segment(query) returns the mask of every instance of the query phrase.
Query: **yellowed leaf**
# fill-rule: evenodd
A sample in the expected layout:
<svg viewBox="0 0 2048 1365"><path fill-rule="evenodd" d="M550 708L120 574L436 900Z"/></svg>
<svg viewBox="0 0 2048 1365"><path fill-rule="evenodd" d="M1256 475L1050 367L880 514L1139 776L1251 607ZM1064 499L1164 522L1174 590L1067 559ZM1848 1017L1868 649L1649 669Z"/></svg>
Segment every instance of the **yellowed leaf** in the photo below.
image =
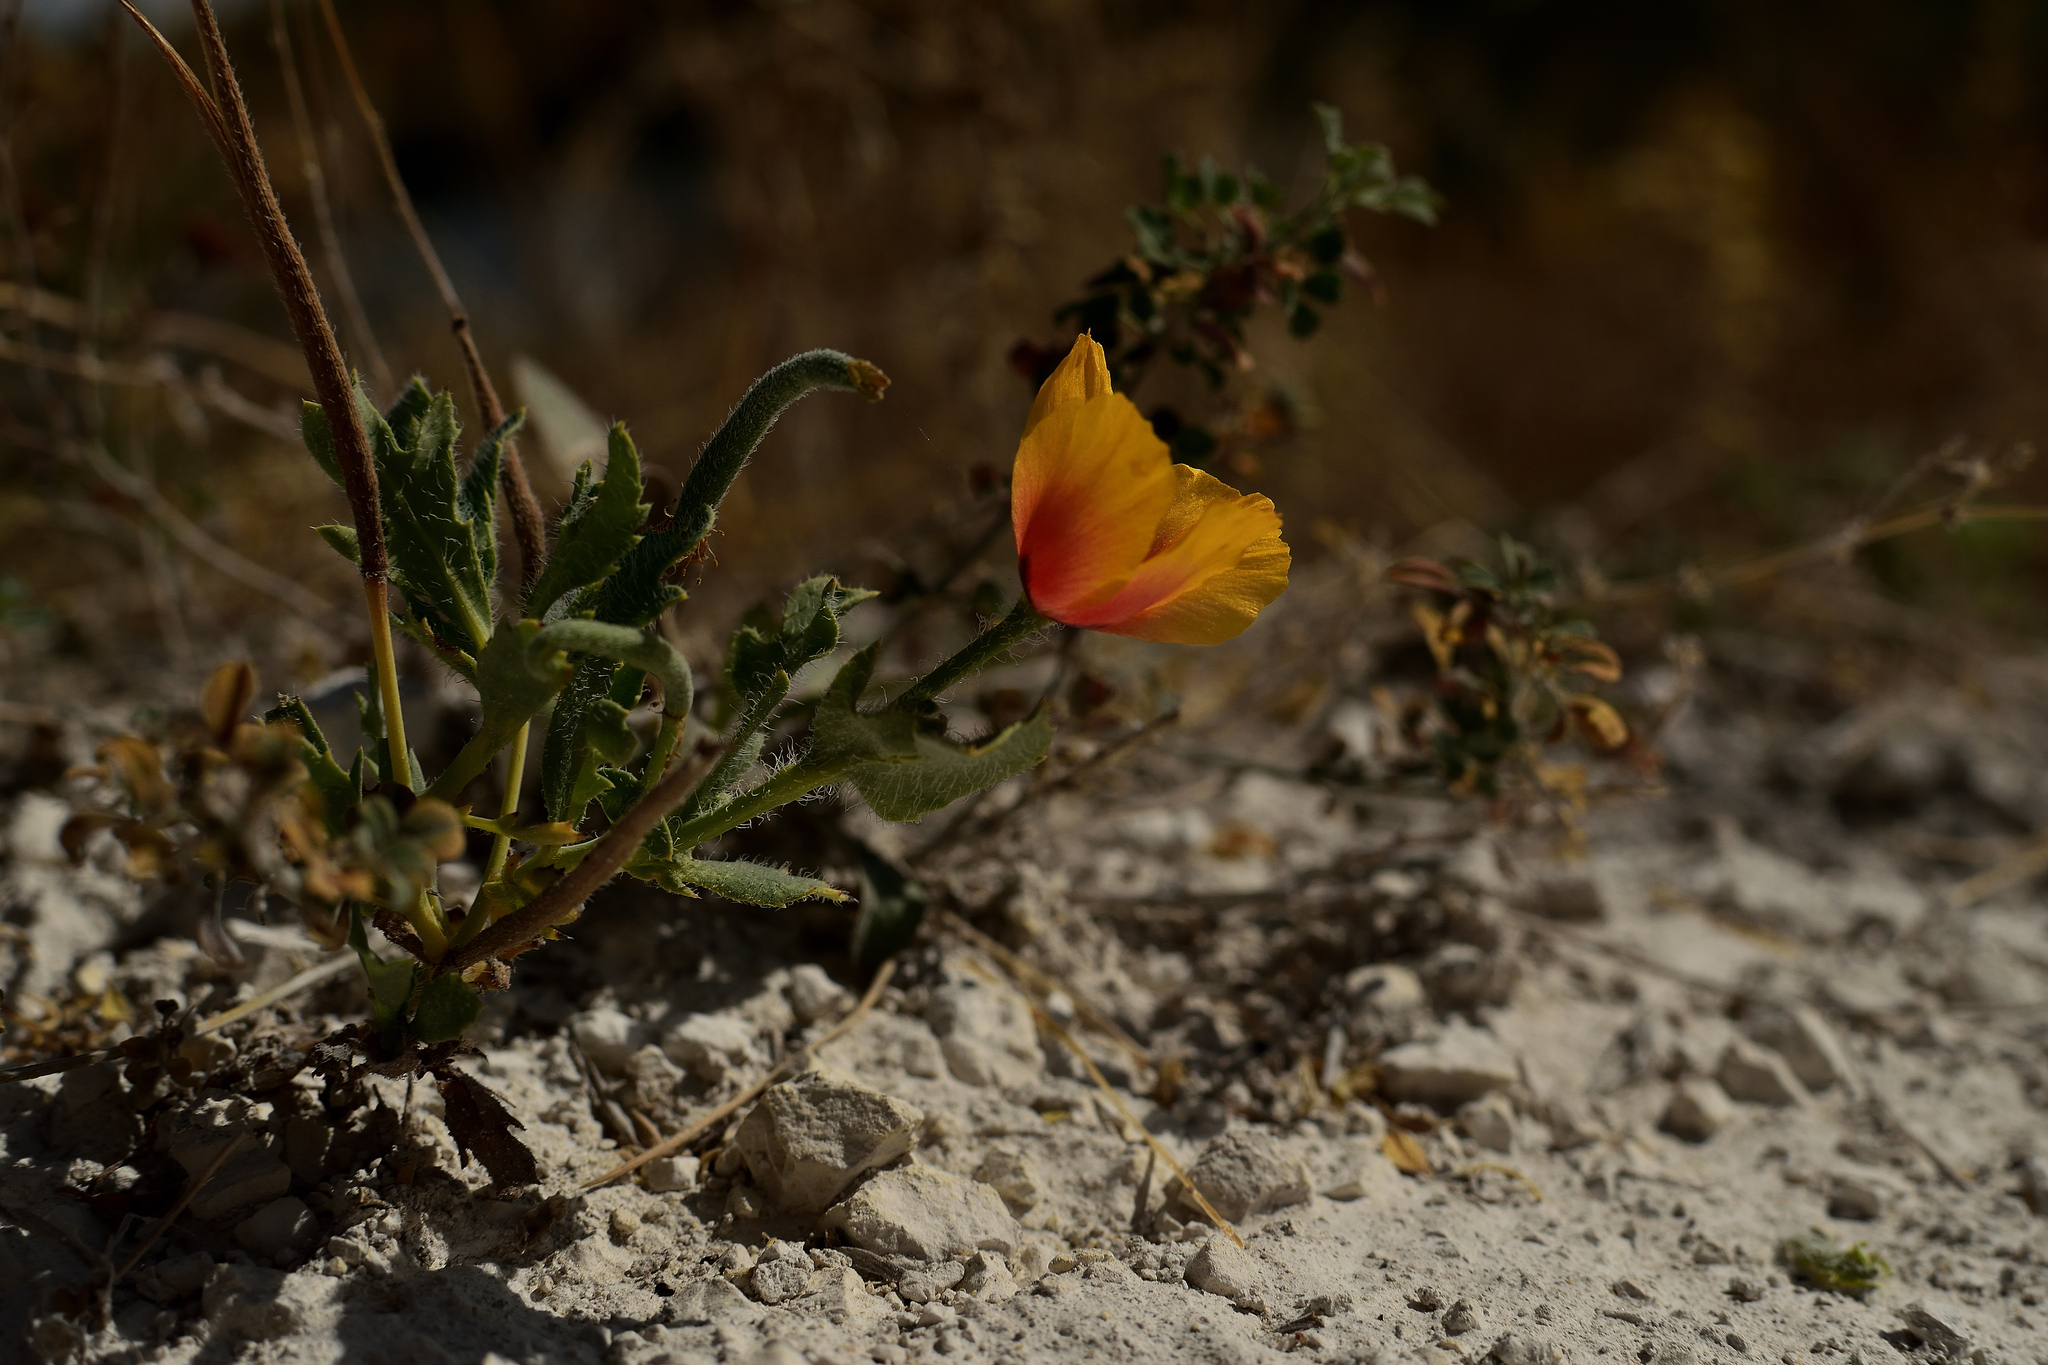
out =
<svg viewBox="0 0 2048 1365"><path fill-rule="evenodd" d="M1431 1173L1431 1167L1420 1143L1414 1136L1398 1129L1390 1129L1382 1140L1381 1150L1396 1167L1405 1174L1421 1176Z"/></svg>

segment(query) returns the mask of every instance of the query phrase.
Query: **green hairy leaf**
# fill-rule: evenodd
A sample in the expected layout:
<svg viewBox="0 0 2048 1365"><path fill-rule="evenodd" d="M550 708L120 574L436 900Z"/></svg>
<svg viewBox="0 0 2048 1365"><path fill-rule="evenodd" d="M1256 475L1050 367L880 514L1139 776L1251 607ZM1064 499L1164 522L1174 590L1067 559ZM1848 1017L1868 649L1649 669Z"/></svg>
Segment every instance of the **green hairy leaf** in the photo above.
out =
<svg viewBox="0 0 2048 1365"><path fill-rule="evenodd" d="M449 1041L459 1037L475 1022L482 1012L482 1001L477 991L457 975L445 974L430 978L422 992L413 1022L413 1034L422 1042L431 1043Z"/></svg>
<svg viewBox="0 0 2048 1365"><path fill-rule="evenodd" d="M859 764L850 775L853 784L876 815L893 822L908 821L1032 769L1045 757L1053 734L1050 712L1042 705L1027 718L977 745L960 745L943 735L921 728L915 739L916 755L914 762L882 761Z"/></svg>
<svg viewBox="0 0 2048 1365"><path fill-rule="evenodd" d="M719 805L734 786L758 759L764 745L766 731L789 692L792 676L806 665L828 656L839 645L841 617L852 607L876 595L866 590L845 588L829 575L800 582L790 593L778 622L760 605L749 611L731 640L726 671L726 695L740 711L740 720L727 752L668 823L673 827Z"/></svg>
<svg viewBox="0 0 2048 1365"><path fill-rule="evenodd" d="M873 670L873 647L856 654L835 679L814 719L811 764L849 763L847 776L876 815L896 823L911 820L1028 770L1044 758L1052 736L1050 713L1041 705L1027 718L979 744L959 745L943 732L943 721L899 711L861 713L856 706Z"/></svg>
<svg viewBox="0 0 2048 1365"><path fill-rule="evenodd" d="M615 574L579 595L574 614L589 614L599 621L637 627L647 625L686 596L681 588L663 582L670 569L704 540L712 524L713 510L703 508L688 522L679 521L662 530L646 535L624 555Z"/></svg>
<svg viewBox="0 0 2048 1365"><path fill-rule="evenodd" d="M763 690L777 671L793 677L802 667L831 653L840 642L840 620L852 607L877 595L869 590L843 588L834 577L820 576L800 582L789 594L778 624L771 627L759 618L742 625L733 635L728 664L728 678L737 695L750 698Z"/></svg>
<svg viewBox="0 0 2048 1365"><path fill-rule="evenodd" d="M869 714L858 711L858 702L869 686L875 663L875 646L870 646L854 654L836 675L814 717L810 761L818 764L875 760L913 761L917 756L915 719L906 712L885 711Z"/></svg>
<svg viewBox="0 0 2048 1365"><path fill-rule="evenodd" d="M359 386L357 393L378 474L380 502L390 546L393 579L429 643L475 655L489 639L492 627L491 583L496 570L495 483L501 447L523 418L516 414L485 440L466 477L458 474L455 450L459 429L449 394L434 395L416 378L388 413L378 414ZM309 451L329 476L341 482L325 414L316 403L302 408L302 430ZM359 557L352 531L336 527L320 529L327 542L351 561Z"/></svg>
<svg viewBox="0 0 2048 1365"><path fill-rule="evenodd" d="M388 1031L401 1022L413 988L417 965L409 960L384 961L369 948L361 910L352 910L348 942L362 963L368 983L373 1025L380 1031Z"/></svg>
<svg viewBox="0 0 2048 1365"><path fill-rule="evenodd" d="M352 564L360 565L360 549L357 532L353 526L337 524L323 524L313 528L326 543Z"/></svg>
<svg viewBox="0 0 2048 1365"><path fill-rule="evenodd" d="M307 400L302 402L301 415L301 431L302 439L314 461L338 487L345 487L344 478L335 450L331 429L323 407L317 402Z"/></svg>
<svg viewBox="0 0 2048 1365"><path fill-rule="evenodd" d="M529 657L537 661L564 653L594 655L622 663L657 678L663 689L665 709L674 714L687 714L693 701L693 680L687 661L657 630L631 628L593 620L573 619L556 621L543 627L528 648ZM629 707L637 698L637 688L632 696L621 700L621 704Z"/></svg>
<svg viewBox="0 0 2048 1365"><path fill-rule="evenodd" d="M608 461L604 478L594 489L589 487L586 472L579 472L578 492L563 515L552 551L527 603L527 615L544 619L550 607L563 597L607 578L639 540L637 533L650 508L640 501L641 468L638 454L622 423L610 428Z"/></svg>
<svg viewBox="0 0 2048 1365"><path fill-rule="evenodd" d="M557 700L548 724L541 753L541 790L548 819L578 824L590 799L605 786L596 774L596 765L583 729L586 716L597 702L611 693L622 672L631 673L611 659L586 657L577 662L571 680ZM629 678L635 696L642 683L637 675Z"/></svg>
<svg viewBox="0 0 2048 1365"><path fill-rule="evenodd" d="M805 900L846 901L846 893L820 880L791 873L787 870L743 861L713 861L682 857L650 871L632 871L675 893L689 895L701 890L744 904L777 909Z"/></svg>
<svg viewBox="0 0 2048 1365"><path fill-rule="evenodd" d="M305 752L302 756L309 778L321 795L324 821L331 834L341 834L345 828L347 812L361 800L362 792L354 779L337 764L327 741L310 710L300 697L279 694L277 706L264 715L265 722L288 722L299 728Z"/></svg>
<svg viewBox="0 0 2048 1365"><path fill-rule="evenodd" d="M475 680L483 710L480 728L425 794L453 801L530 719L542 711L571 678L571 668L556 654L536 659L531 647L542 628L536 621L523 621L502 626L477 656Z"/></svg>
<svg viewBox="0 0 2048 1365"><path fill-rule="evenodd" d="M486 572L484 545L495 545L494 498L487 487L481 505L472 504L456 471L455 448L458 429L451 398L445 393L435 396L416 380L387 419L366 414L392 556L393 576L414 614L436 636L476 653L489 641L492 626L491 575Z"/></svg>
<svg viewBox="0 0 2048 1365"><path fill-rule="evenodd" d="M500 629L479 657L476 676L485 714L480 728L428 793L452 801L518 731L567 685L571 691L557 705L543 752L543 785L552 819L575 821L590 798L606 788L592 764L597 759L619 764L631 757L638 742L624 723L648 673L662 682L665 707L673 714L687 714L694 696L688 663L659 633L585 620L558 621L545 626L530 620ZM584 686L600 687L614 695L578 692ZM572 664L570 654L598 657Z"/></svg>

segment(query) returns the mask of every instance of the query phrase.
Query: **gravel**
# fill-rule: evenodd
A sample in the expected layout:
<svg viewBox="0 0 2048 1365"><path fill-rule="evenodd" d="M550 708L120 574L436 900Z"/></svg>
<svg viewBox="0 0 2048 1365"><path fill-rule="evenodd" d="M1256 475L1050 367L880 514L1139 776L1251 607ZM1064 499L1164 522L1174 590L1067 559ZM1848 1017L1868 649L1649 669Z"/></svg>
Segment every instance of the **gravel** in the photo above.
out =
<svg viewBox="0 0 2048 1365"><path fill-rule="evenodd" d="M2039 1365L2048 1335L2048 1038L2040 1024L2048 948L2039 892L2022 885L1981 906L1927 913L1957 869L1914 859L1908 833L1991 839L2048 822L2048 784L1978 813L1974 786L1913 786L1914 824L1844 824L1832 803L1870 772L1791 759L1799 727L1708 672L1665 732L1666 797L1592 802L1573 863L1554 824L1488 826L1479 807L1277 775L1315 760L1320 719L1291 731L1256 704L1200 741L1202 765L1145 745L920 867L935 895L1065 984L1044 1006L1090 1048L1134 1123L1045 1035L999 967L946 938L913 944L876 1009L807 1069L634 1179L584 1188L622 1159L616 1119L677 1132L837 1022L867 981L828 951L827 917L751 914L622 887L596 903L564 940L525 960L458 1063L503 1097L541 1169L538 1188L503 1192L457 1158L436 1086L364 1075L351 1095L287 1064L360 1010L350 980L235 1024L194 1060L196 1083L140 1089L112 1065L0 1088L1 1357L169 1365L330 1365L339 1359L666 1365L811 1362L1376 1361L1384 1365L1930 1361ZM298 970L283 952L226 970L91 899L92 868L68 872L45 852L6 875L42 997L64 999L89 959L132 1002L244 997ZM1952 707L1985 730L1971 742L2019 772L2048 771L2048 704L2033 662L1988 663ZM1894 1270L1862 1299L1790 1282L1777 1248L1812 1227L1883 1256ZM109 1321L66 1317L232 1136L238 1152L108 1300ZM1162 1144L1246 1239L1243 1250L1199 1218L1145 1136ZM1167 1065L1141 1066L1081 1021L1075 1000L1097 1006ZM851 815L851 830L892 857L924 837ZM1184 728L1210 704L1188 683ZM1326 599L1356 610L1349 578ZM1276 625L1259 649L1294 648Z"/></svg>

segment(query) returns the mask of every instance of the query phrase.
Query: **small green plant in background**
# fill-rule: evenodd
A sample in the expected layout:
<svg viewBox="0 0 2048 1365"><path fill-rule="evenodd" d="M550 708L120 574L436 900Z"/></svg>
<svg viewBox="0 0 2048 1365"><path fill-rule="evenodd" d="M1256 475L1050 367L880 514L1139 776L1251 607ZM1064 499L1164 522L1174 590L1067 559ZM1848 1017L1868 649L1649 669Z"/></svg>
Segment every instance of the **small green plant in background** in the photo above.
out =
<svg viewBox="0 0 2048 1365"><path fill-rule="evenodd" d="M1891 1271L1889 1264L1878 1254L1868 1251L1862 1241L1845 1248L1821 1230L1815 1229L1787 1238L1781 1248L1782 1260L1798 1277L1816 1287L1860 1297L1869 1294Z"/></svg>
<svg viewBox="0 0 2048 1365"><path fill-rule="evenodd" d="M1541 762L1545 749L1575 733L1601 752L1621 749L1630 739L1626 722L1594 689L1621 679L1621 661L1612 647L1599 640L1590 622L1569 615L1558 607L1559 575L1528 546L1503 535L1498 569L1470 561L1454 569L1431 559L1402 559L1385 570L1386 581L1422 592L1410 609L1436 667L1434 725L1429 737L1442 777L1452 792L1499 796L1517 778L1542 791L1558 788Z"/></svg>
<svg viewBox="0 0 2048 1365"><path fill-rule="evenodd" d="M1391 152L1380 143L1346 143L1338 110L1317 104L1326 153L1323 182L1307 203L1287 213L1282 190L1254 170L1227 172L1206 156L1191 170L1172 154L1165 157L1163 201L1134 205L1127 214L1135 236L1134 249L1087 281L1086 293L1059 308L1054 319L1092 335L1103 347L1118 391L1133 393L1159 360L1195 371L1217 390L1253 366L1244 327L1263 304L1280 308L1294 337L1307 338L1320 327L1324 309L1339 303L1349 282L1379 293L1377 277L1353 243L1344 215L1360 208L1434 224L1440 200L1420 178L1398 175ZM1226 437L1257 438L1288 425L1271 398L1203 422L1162 406L1148 415L1177 458L1199 467L1209 465ZM1012 364L1036 387L1066 354L1066 347L1020 342L1011 351Z"/></svg>

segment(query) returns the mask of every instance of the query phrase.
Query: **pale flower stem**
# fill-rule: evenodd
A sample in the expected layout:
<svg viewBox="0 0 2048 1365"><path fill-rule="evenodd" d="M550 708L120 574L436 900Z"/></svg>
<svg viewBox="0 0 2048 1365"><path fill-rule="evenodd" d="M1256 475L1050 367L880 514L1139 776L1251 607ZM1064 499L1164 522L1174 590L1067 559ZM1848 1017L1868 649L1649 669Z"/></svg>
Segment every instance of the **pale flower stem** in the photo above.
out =
<svg viewBox="0 0 2048 1365"><path fill-rule="evenodd" d="M406 740L390 622L388 587L386 580L365 578L364 585L369 611L373 653L392 772L383 773L384 779L411 786L410 751Z"/></svg>
<svg viewBox="0 0 2048 1365"><path fill-rule="evenodd" d="M513 739L508 755L505 792L500 816L508 821L517 816L531 727L529 722L520 727ZM502 876L507 861L511 839L508 834L500 833L495 836L482 882L488 883Z"/></svg>

